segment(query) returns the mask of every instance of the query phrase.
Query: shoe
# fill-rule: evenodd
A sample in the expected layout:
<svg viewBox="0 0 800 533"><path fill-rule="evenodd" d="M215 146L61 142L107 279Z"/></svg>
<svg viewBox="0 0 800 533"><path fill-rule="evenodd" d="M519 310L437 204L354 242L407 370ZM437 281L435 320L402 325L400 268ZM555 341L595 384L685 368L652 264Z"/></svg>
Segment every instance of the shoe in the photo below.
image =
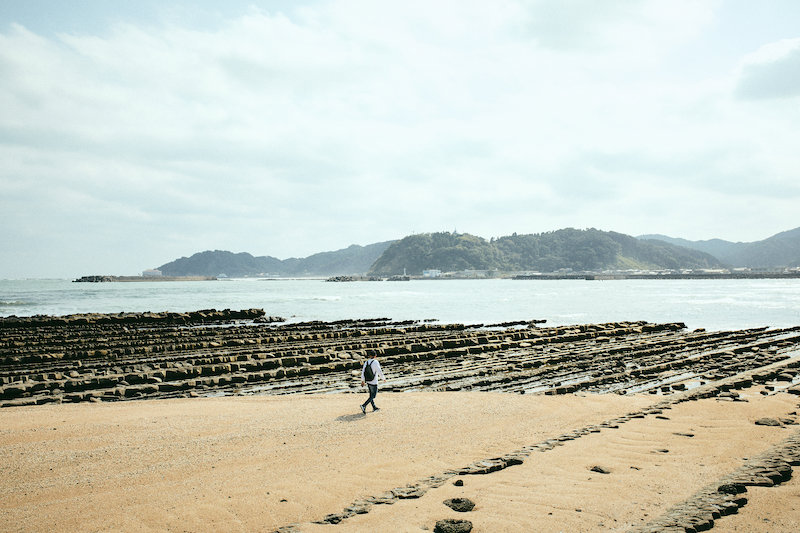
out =
<svg viewBox="0 0 800 533"><path fill-rule="evenodd" d="M375 408L374 406L373 411L377 411L381 409L377 407L376 407Z"/></svg>
<svg viewBox="0 0 800 533"><path fill-rule="evenodd" d="M363 405L361 405L361 410L364 415L366 412L366 407Z"/></svg>

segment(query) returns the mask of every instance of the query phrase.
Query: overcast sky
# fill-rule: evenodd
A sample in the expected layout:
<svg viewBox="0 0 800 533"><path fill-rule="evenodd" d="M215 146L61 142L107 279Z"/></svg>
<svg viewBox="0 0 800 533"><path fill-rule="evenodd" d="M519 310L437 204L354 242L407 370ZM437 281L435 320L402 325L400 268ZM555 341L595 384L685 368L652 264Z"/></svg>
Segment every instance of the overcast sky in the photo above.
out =
<svg viewBox="0 0 800 533"><path fill-rule="evenodd" d="M691 239L759 240L800 225L800 1L455 0L384 2L374 0L178 2L147 0L5 0L0 3L0 278L133 274L203 250L218 249L287 258L399 238L414 233L455 230L485 237L591 227L631 234L659 233Z"/></svg>

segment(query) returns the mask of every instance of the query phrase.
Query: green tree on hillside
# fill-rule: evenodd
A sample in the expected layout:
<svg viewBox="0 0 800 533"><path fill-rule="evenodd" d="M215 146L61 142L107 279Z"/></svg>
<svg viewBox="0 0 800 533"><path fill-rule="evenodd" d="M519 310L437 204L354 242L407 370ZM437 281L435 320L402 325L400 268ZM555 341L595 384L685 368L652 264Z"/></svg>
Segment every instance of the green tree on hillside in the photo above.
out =
<svg viewBox="0 0 800 533"><path fill-rule="evenodd" d="M371 275L393 275L405 272L411 275L420 275L424 269L439 269L443 271L459 271L467 269L484 270L523 271L530 270L549 272L567 268L576 271L596 271L613 268L691 268L719 266L719 262L706 254L667 244L642 241L626 235L594 229L581 230L569 228L545 233L499 237L488 242L482 238L466 234L440 233L412 235L392 244L372 266Z"/></svg>

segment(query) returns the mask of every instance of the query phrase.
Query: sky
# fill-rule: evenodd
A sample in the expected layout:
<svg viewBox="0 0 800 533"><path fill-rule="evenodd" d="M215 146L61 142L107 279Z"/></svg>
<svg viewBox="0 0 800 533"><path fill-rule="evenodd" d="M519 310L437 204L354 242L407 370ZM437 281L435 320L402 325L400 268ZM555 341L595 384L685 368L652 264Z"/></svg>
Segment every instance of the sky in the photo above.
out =
<svg viewBox="0 0 800 533"><path fill-rule="evenodd" d="M414 233L456 231L485 237L545 232L567 227L592 228L635 235L657 233L694 240L717 238L748 243L800 226L800 5L796 0L567 0L307 1L3 0L0 4L0 278L68 278L94 274L131 275L201 251L217 249L286 258L401 238Z"/></svg>

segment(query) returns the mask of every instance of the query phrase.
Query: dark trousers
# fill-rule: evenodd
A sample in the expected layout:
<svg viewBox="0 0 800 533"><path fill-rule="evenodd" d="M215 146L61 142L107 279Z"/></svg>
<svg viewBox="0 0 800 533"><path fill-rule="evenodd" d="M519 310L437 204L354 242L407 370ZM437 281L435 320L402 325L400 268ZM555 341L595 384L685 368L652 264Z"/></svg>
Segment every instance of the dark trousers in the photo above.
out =
<svg viewBox="0 0 800 533"><path fill-rule="evenodd" d="M366 408L367 404L371 404L374 410L376 407L374 401L378 391L378 384L371 384L367 383L368 388L369 392L369 399L362 404Z"/></svg>

